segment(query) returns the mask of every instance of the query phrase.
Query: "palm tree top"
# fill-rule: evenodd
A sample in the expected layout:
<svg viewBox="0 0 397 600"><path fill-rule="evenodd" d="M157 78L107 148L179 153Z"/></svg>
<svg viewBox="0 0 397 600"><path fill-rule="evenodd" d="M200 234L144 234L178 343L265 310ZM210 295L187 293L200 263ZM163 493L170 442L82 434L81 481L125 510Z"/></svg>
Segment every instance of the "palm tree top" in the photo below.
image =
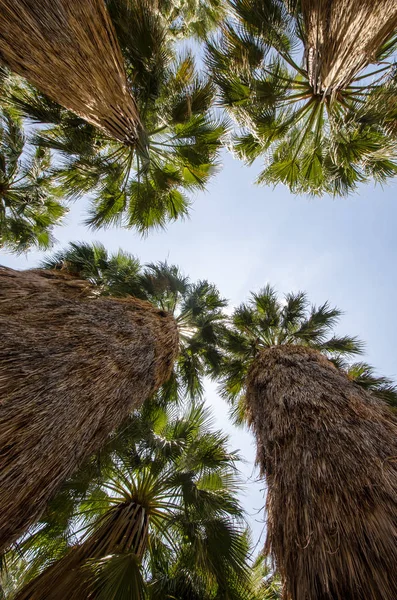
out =
<svg viewBox="0 0 397 600"><path fill-rule="evenodd" d="M306 292L288 293L283 300L279 299L276 291L268 284L257 293L252 293L249 301L236 308L232 316L233 334L242 339L249 341L254 350L282 344L309 346L324 352L342 354L354 354L361 353L363 349L362 343L355 337L342 337L336 336L332 333L343 312L326 302L320 306L310 305Z"/></svg>
<svg viewBox="0 0 397 600"><path fill-rule="evenodd" d="M389 378L378 376L370 365L362 362L351 362L352 357L362 354L365 346L357 337L337 335L335 329L342 315L342 311L326 302L319 306L311 305L305 292L288 293L282 300L273 287L267 285L257 293L252 293L248 302L242 304L235 309L231 317L230 326L222 339L223 353L223 361L221 367L221 394L226 398L238 404L233 413L236 422L240 423L244 421L244 396L246 380L251 367L259 353L274 346L303 346L315 349L323 354L359 385L371 391L378 397L393 406L397 406L397 387Z"/></svg>
<svg viewBox="0 0 397 600"><path fill-rule="evenodd" d="M38 126L33 138L36 143L52 149L58 159L54 174L65 198L78 199L86 193L91 193L92 205L87 223L92 228L111 226L135 227L142 235L152 228L164 227L169 223L188 214L192 192L204 189L208 181L219 167L219 153L228 125L227 120L214 113L213 106L216 90L211 78L198 71L192 52L179 50L170 26L176 21L161 4L158 11L155 3L144 0L113 0L108 2L108 8L122 52L127 81L127 88L134 98L141 124L136 141L128 144L112 139L101 130L57 105L40 92L23 82L15 80L7 100L24 117L34 121ZM182 3L177 9L178 14L184 8Z"/></svg>
<svg viewBox="0 0 397 600"><path fill-rule="evenodd" d="M293 193L344 195L356 189L359 183L373 179L378 182L384 182L397 173L397 155L395 133L396 113L392 98L396 92L395 68L393 58L397 45L397 40L391 19L382 31L389 33L384 40L377 38L377 46L363 55L367 59L341 84L321 86L313 75L313 58L308 39L312 32L297 3L289 3L282 0L233 0L234 17L225 22L220 36L208 44L207 63L220 90L221 102L235 120L239 128L233 140L232 147L237 156L250 164L260 156L265 156L265 167L257 179L260 184L286 184ZM321 18L329 2L321 5ZM335 22L336 2L332 9ZM375 32L378 24L371 20ZM355 23L347 19L346 26ZM301 2L306 8L310 2Z"/></svg>
<svg viewBox="0 0 397 600"><path fill-rule="evenodd" d="M123 251L110 255L102 244L71 243L67 249L59 251L45 260L42 264L43 268L60 270L91 282L100 295L119 296L131 295L148 301L173 315L178 325L180 344L180 349L171 378L161 389L159 393L165 402L181 399L187 394L192 398L204 395L203 377L210 372L216 372L219 367L221 359L220 343L225 327L225 315L223 310L228 303L220 294L215 285L205 280L193 282L175 265L171 265L166 262L151 263L145 266L135 257Z"/></svg>

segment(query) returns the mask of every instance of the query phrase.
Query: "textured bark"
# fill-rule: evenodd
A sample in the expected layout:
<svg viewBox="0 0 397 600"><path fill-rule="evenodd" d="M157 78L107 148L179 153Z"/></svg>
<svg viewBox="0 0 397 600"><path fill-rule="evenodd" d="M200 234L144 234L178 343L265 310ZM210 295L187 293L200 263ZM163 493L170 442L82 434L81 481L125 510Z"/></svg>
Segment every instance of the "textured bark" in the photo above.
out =
<svg viewBox="0 0 397 600"><path fill-rule="evenodd" d="M47 568L44 572L27 584L13 600L59 600L64 597L70 600L89 600L94 599L96 595L87 561L101 559L113 554L120 554L133 551L139 561L141 561L147 542L148 536L149 518L147 513L142 506L131 501L115 507L103 516L103 524L80 545L70 549L66 555Z"/></svg>
<svg viewBox="0 0 397 600"><path fill-rule="evenodd" d="M305 48L310 82L315 92L329 94L346 87L358 73L374 60L375 54L385 40L397 30L397 0L301 0L301 4L306 32L306 39Z"/></svg>
<svg viewBox="0 0 397 600"><path fill-rule="evenodd" d="M302 347L279 346L262 351L250 372L247 390L247 403L252 427L256 436L258 447L257 459L268 485L267 504L268 528L266 549L273 557L285 584L285 600L395 600L397 596L397 421L385 405L357 386L318 352Z"/></svg>
<svg viewBox="0 0 397 600"><path fill-rule="evenodd" d="M121 53L112 24L103 0L0 0L0 59L13 71L22 76L56 102L102 130L112 137L126 144L135 144L139 127L139 117L135 103L129 92Z"/></svg>
<svg viewBox="0 0 397 600"><path fill-rule="evenodd" d="M137 407L169 378L178 349L177 327L173 317L145 302L133 298L115 299L96 297L88 283L64 277L61 272L37 271L16 271L0 267L0 465L0 549L4 548L25 531L42 513L48 501L63 481L70 476L83 459L97 450L133 408Z"/></svg>

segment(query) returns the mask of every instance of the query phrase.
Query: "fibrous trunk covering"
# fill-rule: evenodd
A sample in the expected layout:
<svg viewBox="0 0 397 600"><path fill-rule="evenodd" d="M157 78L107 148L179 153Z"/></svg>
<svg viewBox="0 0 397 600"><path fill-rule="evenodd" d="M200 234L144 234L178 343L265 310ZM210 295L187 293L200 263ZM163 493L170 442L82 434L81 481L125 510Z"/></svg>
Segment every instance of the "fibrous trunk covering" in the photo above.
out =
<svg viewBox="0 0 397 600"><path fill-rule="evenodd" d="M313 87L315 93L331 94L346 87L359 72L374 60L376 52L385 40L394 33L397 27L397 0L301 0L301 4L306 34L305 50L310 82Z"/></svg>
<svg viewBox="0 0 397 600"><path fill-rule="evenodd" d="M128 90L122 56L110 18L103 0L0 0L0 59L13 71L22 76L56 102L102 130L112 137L126 144L135 143L139 126L139 119L135 103Z"/></svg>
<svg viewBox="0 0 397 600"><path fill-rule="evenodd" d="M257 459L268 484L267 509L268 518L267 551L271 553L284 581L286 600L395 600L397 596L397 421L385 406L351 381L320 353L306 348L281 346L262 351L251 370L247 388L247 404L258 447Z"/></svg>
<svg viewBox="0 0 397 600"><path fill-rule="evenodd" d="M57 600L64 598L70 600L89 600L96 597L92 570L88 561L98 560L114 554L120 554L133 551L138 561L141 561L147 542L149 522L148 514L142 506L132 501L113 507L102 519L103 523L79 546L71 548L65 556L48 567L44 572L27 584L15 598L15 600Z"/></svg>
<svg viewBox="0 0 397 600"><path fill-rule="evenodd" d="M175 321L171 316L147 303L133 298L115 299L94 296L87 282L65 279L60 272L28 271L19 272L0 267L0 507L0 549L5 548L42 514L48 501L63 481L70 476L82 460L100 447L111 431L117 428L131 410L137 407L169 378L178 349L178 335Z"/></svg>

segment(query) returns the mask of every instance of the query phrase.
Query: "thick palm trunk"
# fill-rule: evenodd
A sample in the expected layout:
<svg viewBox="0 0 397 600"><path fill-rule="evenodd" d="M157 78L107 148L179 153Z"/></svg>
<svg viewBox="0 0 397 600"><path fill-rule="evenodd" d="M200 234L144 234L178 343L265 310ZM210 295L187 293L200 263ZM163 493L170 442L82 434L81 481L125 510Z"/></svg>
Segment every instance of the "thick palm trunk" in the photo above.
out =
<svg viewBox="0 0 397 600"><path fill-rule="evenodd" d="M64 598L70 600L90 600L96 598L96 592L91 569L88 561L103 559L109 555L133 552L140 563L148 540L149 516L142 506L132 501L116 506L103 516L101 525L79 546L72 548L65 556L48 567L43 573L27 584L15 598L15 600L59 600Z"/></svg>
<svg viewBox="0 0 397 600"><path fill-rule="evenodd" d="M357 386L318 352L302 347L279 346L262 351L251 371L247 391L247 404L258 447L257 458L268 485L267 505L268 525L267 549L274 558L285 584L285 597L289 600L395 600L397 596L397 420L382 403Z"/></svg>
<svg viewBox="0 0 397 600"><path fill-rule="evenodd" d="M22 76L56 102L123 143L132 144L136 142L139 126L139 118L136 106L129 92L121 53L114 30L103 0L0 0L0 59L13 71Z"/></svg>
<svg viewBox="0 0 397 600"><path fill-rule="evenodd" d="M61 273L25 271L21 272L0 268L0 465L0 548L3 549L25 531L42 513L50 497L86 456L96 451L133 408L137 407L169 378L178 349L178 337L176 323L172 317L147 303L133 298L117 299L95 297L87 282L66 280Z"/></svg>
<svg viewBox="0 0 397 600"><path fill-rule="evenodd" d="M306 32L306 57L310 82L315 92L328 94L336 93L338 89L344 89L360 71L373 61L377 50L388 37L394 33L397 27L397 0L301 0L301 4Z"/></svg>

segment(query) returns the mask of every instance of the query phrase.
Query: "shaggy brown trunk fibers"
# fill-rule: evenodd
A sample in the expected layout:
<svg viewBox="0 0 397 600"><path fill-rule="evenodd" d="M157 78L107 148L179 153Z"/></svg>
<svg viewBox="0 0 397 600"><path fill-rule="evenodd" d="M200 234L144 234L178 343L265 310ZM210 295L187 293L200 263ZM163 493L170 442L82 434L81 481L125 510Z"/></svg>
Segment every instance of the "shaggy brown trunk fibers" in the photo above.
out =
<svg viewBox="0 0 397 600"><path fill-rule="evenodd" d="M397 420L385 406L351 381L319 352L297 346L280 346L261 351L250 373L247 390L247 404L252 427L256 436L258 448L257 459L268 485L267 502L268 525L267 546L285 583L285 600L397 600Z"/></svg>
<svg viewBox="0 0 397 600"><path fill-rule="evenodd" d="M336 93L338 89L344 89L359 72L374 60L377 51L385 40L394 33L397 27L397 0L301 0L301 4L306 32L306 57L310 82L316 94L324 93L329 94Z"/></svg>
<svg viewBox="0 0 397 600"><path fill-rule="evenodd" d="M177 327L173 317L145 302L133 298L115 299L94 296L89 284L63 277L61 272L37 271L14 271L0 266L0 508L0 550L5 548L26 530L43 512L49 499L65 479L70 476L84 458L96 451L133 408L137 407L169 378L178 349Z"/></svg>
<svg viewBox="0 0 397 600"><path fill-rule="evenodd" d="M135 103L129 92L123 60L114 29L103 0L0 0L0 61L40 90L56 102L123 143L132 144L136 142L140 121Z"/></svg>

